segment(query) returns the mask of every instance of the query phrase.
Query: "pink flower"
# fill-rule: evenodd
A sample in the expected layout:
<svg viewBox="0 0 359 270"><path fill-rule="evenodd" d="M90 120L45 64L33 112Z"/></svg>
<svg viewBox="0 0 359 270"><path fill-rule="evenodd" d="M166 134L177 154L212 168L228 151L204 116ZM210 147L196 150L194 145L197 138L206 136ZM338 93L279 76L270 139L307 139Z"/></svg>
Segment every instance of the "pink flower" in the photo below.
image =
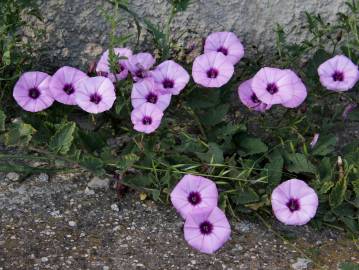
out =
<svg viewBox="0 0 359 270"><path fill-rule="evenodd" d="M286 70L291 74L292 78L293 96L289 101L282 103L283 106L289 108L293 108L297 107L303 103L307 96L307 90L301 79L292 71L290 70Z"/></svg>
<svg viewBox="0 0 359 270"><path fill-rule="evenodd" d="M215 183L208 179L200 176L189 175L185 175L176 186L171 193L171 201L173 205L185 220L189 213L195 209L199 208L208 207L212 208L217 206L218 198L218 192Z"/></svg>
<svg viewBox="0 0 359 270"><path fill-rule="evenodd" d="M150 103L145 103L133 110L131 114L131 120L133 124L136 131L142 132L148 134L154 132L159 126L161 122L163 116L163 112L156 106Z"/></svg>
<svg viewBox="0 0 359 270"><path fill-rule="evenodd" d="M161 87L161 92L165 94L169 94L178 95L185 87L189 81L190 77L187 71L181 66L175 62L171 60L167 60L160 64L155 69L151 74L157 84L158 83Z"/></svg>
<svg viewBox="0 0 359 270"><path fill-rule="evenodd" d="M272 105L268 105L260 101L254 93L251 88L251 79L249 79L240 84L239 88L238 89L238 94L240 99L242 103L250 109L261 112L265 112L265 111L270 109Z"/></svg>
<svg viewBox="0 0 359 270"><path fill-rule="evenodd" d="M184 236L189 245L198 250L204 253L212 254L213 253L223 246L226 241L230 239L231 230L230 225L224 213L218 207L210 208L198 208L189 213L185 222L184 229Z"/></svg>
<svg viewBox="0 0 359 270"><path fill-rule="evenodd" d="M318 197L315 191L307 185L304 181L296 179L292 179L282 183L273 190L271 197L272 208L275 215L278 220L287 225L303 225L310 221L315 215L317 210L318 204Z"/></svg>
<svg viewBox="0 0 359 270"><path fill-rule="evenodd" d="M217 52L210 52L205 54L198 56L194 61L192 69L192 75L195 82L205 87L210 87L217 88L222 86L228 82L231 78L234 72L234 67L232 63L228 61L225 55L221 53Z"/></svg>
<svg viewBox="0 0 359 270"><path fill-rule="evenodd" d="M258 99L267 104L273 105L274 104L279 104L287 102L293 98L294 92L292 81L292 73L287 70L283 70L275 68L265 67L259 70L252 80L251 86L253 91L256 95Z"/></svg>
<svg viewBox="0 0 359 270"><path fill-rule="evenodd" d="M127 66L133 77L134 81L138 81L145 78L150 76L150 72L149 71L155 63L155 60L153 56L149 53L137 53L139 54L132 55L127 62Z"/></svg>
<svg viewBox="0 0 359 270"><path fill-rule="evenodd" d="M38 112L43 110L49 107L53 104L54 100L51 94L49 89L49 85L51 78L48 74L41 72L26 72L20 77L15 86L13 92L13 96L17 103L25 110L31 112Z"/></svg>
<svg viewBox="0 0 359 270"><path fill-rule="evenodd" d="M315 133L311 142L310 143L310 147L312 150L317 143L320 135L319 133Z"/></svg>
<svg viewBox="0 0 359 270"><path fill-rule="evenodd" d="M114 86L110 79L100 76L96 76L98 77L93 77L82 80L77 91L75 96L78 106L82 108L84 111L95 114L103 112L109 110L113 106L116 96Z"/></svg>
<svg viewBox="0 0 359 270"><path fill-rule="evenodd" d="M120 58L118 61L118 72L117 74L113 74L110 69L109 56L109 50L106 50L102 55L96 67L96 71L99 76L101 76L108 77L113 83L117 80L121 80L125 79L128 75L127 63L127 59L131 57L132 56L132 52L130 49L126 48L114 48L114 53Z"/></svg>
<svg viewBox="0 0 359 270"><path fill-rule="evenodd" d="M343 55L338 55L321 64L318 69L318 73L320 77L321 84L329 90L338 91L346 91L352 88L357 82L359 78L358 66L353 63L350 59Z"/></svg>
<svg viewBox="0 0 359 270"><path fill-rule="evenodd" d="M52 77L50 81L49 88L55 100L61 103L69 105L76 105L75 96L77 90L81 81L82 80L89 77L85 73L75 68L64 66L56 71L56 72Z"/></svg>
<svg viewBox="0 0 359 270"><path fill-rule="evenodd" d="M171 99L171 94L162 94L159 90L159 86L155 83L153 78L149 77L142 80L138 82L133 84L131 96L131 102L133 107L136 108L140 106L145 103L151 103L155 105L163 111L169 106Z"/></svg>
<svg viewBox="0 0 359 270"><path fill-rule="evenodd" d="M205 42L204 49L204 53L215 52L220 52L224 54L230 62L234 65L240 61L244 54L244 49L242 44L235 34L231 32L217 32L210 34L207 38Z"/></svg>

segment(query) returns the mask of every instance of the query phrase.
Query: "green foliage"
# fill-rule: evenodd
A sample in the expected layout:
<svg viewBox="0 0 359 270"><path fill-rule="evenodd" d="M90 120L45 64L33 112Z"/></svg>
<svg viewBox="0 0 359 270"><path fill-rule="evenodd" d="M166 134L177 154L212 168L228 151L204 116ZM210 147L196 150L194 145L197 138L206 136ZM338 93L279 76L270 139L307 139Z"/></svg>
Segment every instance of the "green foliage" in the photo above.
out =
<svg viewBox="0 0 359 270"><path fill-rule="evenodd" d="M31 17L41 18L37 8L35 0L2 0L0 7L0 90L0 107L4 110L13 103L9 101L11 96L10 92L15 81L23 70L29 67L29 59L35 49L29 44L40 36L40 31L32 27L28 18ZM25 26L28 31L32 31L34 35L26 40L23 37L22 31Z"/></svg>
<svg viewBox="0 0 359 270"><path fill-rule="evenodd" d="M270 193L280 182L293 178L302 179L316 190L321 201L316 218L316 225L331 224L344 226L352 233L359 231L359 144L355 139L337 135L339 130L344 130L357 120L354 110L345 121L342 116L346 105L358 103L357 88L353 92L337 93L327 93L320 84L317 74L317 67L335 53L343 53L351 57L354 61L358 61L358 2L349 2L349 14L339 14L338 22L329 26L319 15L306 13L308 39L300 43L287 43L286 38L289 34L278 24L276 31L277 54L264 60L275 66L295 69L307 86L309 95L305 106L289 110L275 105L266 115L238 108L236 91L239 82L251 77L263 65L263 57L259 55L255 60L244 59L239 66L240 72L225 86L218 89L202 89L191 81L182 95L172 97L172 105L167 109L160 128L150 135L141 134L134 131L130 121L132 80L116 81L117 100L113 109L103 114L90 116L76 109L56 105L44 112L18 114L8 101L0 110L0 137L8 147L17 147L28 154L21 156L0 155L0 171L18 171L22 173L39 172L23 163L37 153L50 161L47 170L57 171L60 163L64 169L86 170L98 175L120 177L125 185L147 192L153 199L168 203L169 193L184 174L198 175L212 179L221 191L220 205L232 214L270 211ZM118 58L112 49L124 45L136 36L138 42L143 27L151 34L162 59L173 58L180 63L176 50L176 38L181 33L171 33L170 28L174 16L188 8L191 0L169 0L171 9L166 20L157 25L133 11L128 0L110 0L115 9L103 13L111 27L109 42L111 71L118 72ZM1 35L1 47L0 85L6 80L5 92L10 92L28 56L28 51L13 45L4 45L7 36L16 32L25 22L20 19L16 10L2 18L13 19L19 23L14 29L6 28L6 35ZM131 15L136 25L138 35L118 33L118 26L122 21L125 12ZM317 143L312 149L310 143L315 133L321 134ZM21 1L6 1L7 5L19 5ZM337 165L338 156L342 156L343 164Z"/></svg>
<svg viewBox="0 0 359 270"><path fill-rule="evenodd" d="M10 128L4 135L4 142L6 146L25 146L29 144L32 138L32 137L36 131L31 125L24 123L21 121L14 123Z"/></svg>
<svg viewBox="0 0 359 270"><path fill-rule="evenodd" d="M68 153L72 144L74 137L74 133L76 129L76 124L73 122L69 122L65 124L64 124L59 127L54 135L50 138L49 147L52 152L57 153L64 155Z"/></svg>
<svg viewBox="0 0 359 270"><path fill-rule="evenodd" d="M315 167L308 159L304 154L298 153L294 153L296 154L287 154L287 159L289 163L288 166L288 171L296 173L313 173L313 175L316 171L316 169Z"/></svg>
<svg viewBox="0 0 359 270"><path fill-rule="evenodd" d="M5 113L1 110L0 111L0 132L3 131L5 131L5 123L6 117Z"/></svg>

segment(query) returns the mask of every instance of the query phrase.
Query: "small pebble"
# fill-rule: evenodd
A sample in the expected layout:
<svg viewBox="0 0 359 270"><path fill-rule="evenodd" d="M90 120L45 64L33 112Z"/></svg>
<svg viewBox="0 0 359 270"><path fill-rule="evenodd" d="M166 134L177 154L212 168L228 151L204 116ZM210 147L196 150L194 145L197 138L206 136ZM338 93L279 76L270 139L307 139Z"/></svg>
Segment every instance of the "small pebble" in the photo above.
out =
<svg viewBox="0 0 359 270"><path fill-rule="evenodd" d="M69 221L69 226L74 227L76 226L76 222L72 221Z"/></svg>

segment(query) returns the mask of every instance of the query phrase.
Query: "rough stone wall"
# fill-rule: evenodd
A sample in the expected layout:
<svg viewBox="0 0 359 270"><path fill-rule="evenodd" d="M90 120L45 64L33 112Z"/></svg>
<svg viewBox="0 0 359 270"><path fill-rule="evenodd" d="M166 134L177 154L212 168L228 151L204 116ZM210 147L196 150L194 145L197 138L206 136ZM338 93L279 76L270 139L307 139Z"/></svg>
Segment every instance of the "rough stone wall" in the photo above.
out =
<svg viewBox="0 0 359 270"><path fill-rule="evenodd" d="M211 32L229 30L236 32L247 48L249 53L252 45L256 45L262 51L270 53L273 48L275 40L274 29L277 22L289 30L293 28L292 40L302 40L306 34L299 30L305 19L304 11L321 13L324 19L334 20L337 12L345 10L345 0L192 0L192 6L185 12L176 17L173 26L174 33L186 32L183 38L185 46L194 41L199 43L201 39ZM83 67L90 61L96 59L108 45L108 32L109 28L102 14L101 8L110 12L113 7L105 0L39 0L41 10L45 19L43 25L47 33L44 41L41 45L41 62L46 63L48 70L64 64ZM129 5L141 15L155 22L164 22L168 13L169 7L167 0L131 0ZM126 19L119 27L119 31L124 34L134 30L133 19ZM150 36L144 32L141 36L142 44L150 44Z"/></svg>

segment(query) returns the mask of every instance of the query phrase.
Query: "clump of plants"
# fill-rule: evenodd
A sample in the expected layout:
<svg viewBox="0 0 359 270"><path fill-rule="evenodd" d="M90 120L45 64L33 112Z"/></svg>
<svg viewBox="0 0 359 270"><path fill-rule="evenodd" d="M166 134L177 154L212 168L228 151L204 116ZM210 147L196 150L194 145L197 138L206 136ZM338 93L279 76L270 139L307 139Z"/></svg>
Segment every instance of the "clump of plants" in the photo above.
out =
<svg viewBox="0 0 359 270"><path fill-rule="evenodd" d="M2 171L19 171L26 174L42 171L62 171L87 170L97 175L115 178L119 185L141 190L158 202L171 202L185 220L184 235L189 244L202 252L213 253L229 239L231 228L224 213L237 217L242 214L269 217L273 213L278 220L287 225L303 225L309 222L316 227L327 226L346 229L353 234L359 233L359 138L344 141L339 139L338 130L345 134L348 124L359 126L358 89L356 84L359 78L357 62L359 45L359 1L348 2L349 14L338 14L338 21L330 26L319 15L307 14L309 39L301 43L290 44L286 40L287 34L279 25L276 30L278 54L272 56L271 65L262 65L260 57L253 60L246 57L246 49L235 33L223 31L210 34L206 39L202 54L197 56L192 63L181 62L178 57L178 47L170 28L173 17L190 6L190 0L172 0L169 18L164 25L156 25L138 16L125 1L112 1L115 13L106 16L112 26L109 48L101 56L94 70L87 74L74 67L61 67L52 75L39 71L27 71L18 78L7 78L12 82L6 87L6 105L0 112L0 128L3 143L10 149L14 148L22 154L0 154ZM136 36L116 36L116 28L122 18L121 11L130 14L134 20L138 35L144 27L153 37L154 45L161 54L156 58L152 52L138 52L125 45ZM24 161L33 159L47 160L47 168L34 168ZM14 99L8 102L11 91Z"/></svg>

